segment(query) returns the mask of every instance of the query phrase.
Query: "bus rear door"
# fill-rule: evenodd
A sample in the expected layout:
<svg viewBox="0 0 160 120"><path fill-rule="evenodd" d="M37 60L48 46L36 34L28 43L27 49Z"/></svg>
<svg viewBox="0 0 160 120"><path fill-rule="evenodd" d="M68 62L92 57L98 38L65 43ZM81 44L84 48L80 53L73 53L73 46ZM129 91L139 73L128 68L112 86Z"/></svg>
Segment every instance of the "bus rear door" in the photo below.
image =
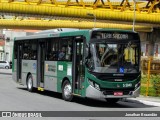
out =
<svg viewBox="0 0 160 120"><path fill-rule="evenodd" d="M17 82L21 83L22 77L22 43L18 43L17 49L18 47L17 52Z"/></svg>
<svg viewBox="0 0 160 120"><path fill-rule="evenodd" d="M44 86L44 68L45 54L45 42L43 41L39 41L38 44L38 52L37 67L37 86L41 88L45 87Z"/></svg>

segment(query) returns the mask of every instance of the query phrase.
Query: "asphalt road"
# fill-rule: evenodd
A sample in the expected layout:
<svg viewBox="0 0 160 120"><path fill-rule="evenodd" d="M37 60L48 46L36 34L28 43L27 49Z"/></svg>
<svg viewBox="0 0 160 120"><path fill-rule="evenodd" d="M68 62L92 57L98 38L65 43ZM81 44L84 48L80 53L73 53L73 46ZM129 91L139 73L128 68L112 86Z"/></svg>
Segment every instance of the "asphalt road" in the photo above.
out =
<svg viewBox="0 0 160 120"><path fill-rule="evenodd" d="M12 79L12 75L6 75L0 74L0 111L160 111L160 106L144 104L142 100L142 102L135 100L119 101L116 105L111 105L104 101L102 101L87 99L76 97L75 97L73 102L67 102L63 100L62 101L61 94L47 91L41 92L37 91L32 93L27 91L26 87L17 85Z"/></svg>

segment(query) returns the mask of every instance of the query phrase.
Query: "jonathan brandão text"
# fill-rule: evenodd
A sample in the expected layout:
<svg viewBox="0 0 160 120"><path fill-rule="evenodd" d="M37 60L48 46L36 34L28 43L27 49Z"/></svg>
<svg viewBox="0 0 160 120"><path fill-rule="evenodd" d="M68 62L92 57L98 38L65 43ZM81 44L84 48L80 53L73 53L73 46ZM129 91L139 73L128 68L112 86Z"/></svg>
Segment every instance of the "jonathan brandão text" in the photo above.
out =
<svg viewBox="0 0 160 120"><path fill-rule="evenodd" d="M154 117L159 116L155 113L146 113L140 112L142 113L126 113L126 115L124 116L129 117Z"/></svg>

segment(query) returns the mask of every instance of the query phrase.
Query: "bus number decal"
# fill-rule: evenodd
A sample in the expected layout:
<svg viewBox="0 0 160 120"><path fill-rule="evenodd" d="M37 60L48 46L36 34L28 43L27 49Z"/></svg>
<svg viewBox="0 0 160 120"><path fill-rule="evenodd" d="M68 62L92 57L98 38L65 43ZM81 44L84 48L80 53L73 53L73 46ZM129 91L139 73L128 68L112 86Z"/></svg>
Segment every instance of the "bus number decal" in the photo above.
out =
<svg viewBox="0 0 160 120"><path fill-rule="evenodd" d="M127 84L123 84L123 87L132 87L132 83L125 83Z"/></svg>

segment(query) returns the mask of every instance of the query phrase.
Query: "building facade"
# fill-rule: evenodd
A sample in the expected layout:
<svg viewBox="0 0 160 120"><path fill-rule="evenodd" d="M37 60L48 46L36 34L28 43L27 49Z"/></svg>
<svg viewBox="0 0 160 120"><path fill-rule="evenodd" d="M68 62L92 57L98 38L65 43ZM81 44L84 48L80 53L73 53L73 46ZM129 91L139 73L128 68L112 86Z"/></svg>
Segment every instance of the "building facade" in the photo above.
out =
<svg viewBox="0 0 160 120"><path fill-rule="evenodd" d="M0 61L3 61L4 59L5 48L4 50L5 47L5 38L4 34L0 33Z"/></svg>
<svg viewBox="0 0 160 120"><path fill-rule="evenodd" d="M13 42L15 37L19 37L26 36L26 32L20 31L7 30L3 30L3 34L5 35L5 41L4 52L5 50L4 55L4 60L7 61L12 61L13 46Z"/></svg>

